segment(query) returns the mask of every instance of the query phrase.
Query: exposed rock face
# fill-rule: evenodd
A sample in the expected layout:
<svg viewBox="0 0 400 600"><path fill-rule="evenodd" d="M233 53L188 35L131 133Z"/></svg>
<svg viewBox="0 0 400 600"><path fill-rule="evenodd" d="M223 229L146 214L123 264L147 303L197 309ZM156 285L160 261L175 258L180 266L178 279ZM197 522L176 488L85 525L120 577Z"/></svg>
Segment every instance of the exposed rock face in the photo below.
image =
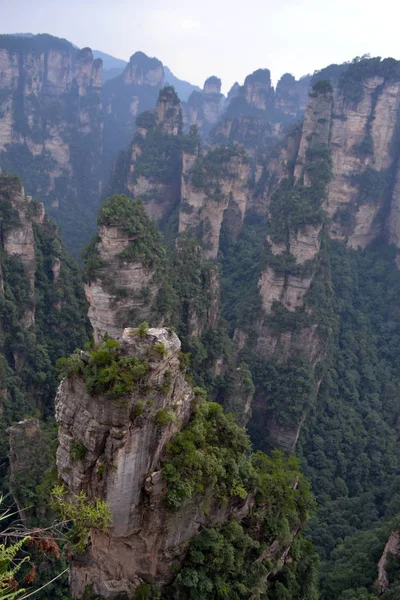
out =
<svg viewBox="0 0 400 600"><path fill-rule="evenodd" d="M83 490L90 496L103 497L109 504L113 517L112 527L106 532L92 531L90 548L82 558L72 562L71 587L74 596L81 595L88 584L92 584L95 592L110 598L121 592L131 593L143 578L153 577L157 583L165 583L171 576L171 565L182 558L187 541L204 525L215 524L225 520L233 511L240 517L248 513L251 499L223 508L214 506L207 517L193 501L176 511L168 510L164 501L166 485L157 467L169 440L188 421L195 396L179 368L180 341L175 334L164 329L150 329L146 337L139 337L133 330L125 329L121 341L123 354L147 360L150 369L145 381L147 392L145 398L136 392L119 404L101 396L89 396L80 380L65 380L61 383L56 400L56 416L60 425L57 464L60 475L72 492ZM78 443L86 449L85 457L78 462L72 462L70 452L72 443ZM160 410L171 410L176 417L167 425L157 425L157 415ZM163 343L167 353L161 359L152 349L155 344ZM170 379L169 392L156 391L163 385L167 371ZM138 403L144 405L142 415L134 416Z"/></svg>
<svg viewBox="0 0 400 600"><path fill-rule="evenodd" d="M183 103L184 125L187 130L191 125L196 125L202 139L206 139L212 128L217 122L221 114L224 98L223 94L221 94L221 80L213 75L204 82L203 92L193 91L186 104Z"/></svg>
<svg viewBox="0 0 400 600"><path fill-rule="evenodd" d="M0 174L0 202L3 202L13 214L13 218L6 228L0 228L1 238L0 243L3 250L9 257L15 257L20 260L24 267L26 275L29 281L32 302L30 308L26 308L23 319L23 326L30 327L34 322L34 295L36 263L33 227L33 213L36 212L38 223L43 222L44 212L43 205L40 206L38 211L32 207L31 199L25 196L24 188L22 183L18 178L12 177L2 177Z"/></svg>
<svg viewBox="0 0 400 600"><path fill-rule="evenodd" d="M332 123L331 141L333 168L333 176L329 186L328 215L335 221L331 228L332 235L348 240L350 247L364 247L379 234L379 226L376 219L384 199L382 182L380 198L378 189L373 200L363 197L361 193L363 189L362 178L368 168L385 175L392 166L396 157L393 152L393 146L397 137L397 113L400 101L400 82L386 81L381 77L374 77L363 80L363 98L356 106L346 102L342 94L338 94L333 107L334 117ZM352 220L350 228L341 224L340 216L346 210L351 214ZM369 145L369 153L363 154L362 149L367 141ZM395 229L394 223L390 229Z"/></svg>
<svg viewBox="0 0 400 600"><path fill-rule="evenodd" d="M162 226L179 203L180 193L181 156L179 143L176 138L182 131L182 115L179 100L172 87L167 87L160 91L155 111L148 111L140 115L137 122L137 132L125 156L121 156L117 161L114 170L113 180L111 184L112 191L120 191L132 197L140 197L144 204L148 214Z"/></svg>
<svg viewBox="0 0 400 600"><path fill-rule="evenodd" d="M162 63L158 59L149 57L141 52L137 52L131 56L130 60L122 74L104 83L104 145L105 149L103 161L103 167L108 177L113 163L119 152L125 149L131 142L136 129L136 116L142 112L154 108L160 91L164 83L164 71Z"/></svg>
<svg viewBox="0 0 400 600"><path fill-rule="evenodd" d="M305 77L298 81L288 74L284 75L279 82L275 93L271 84L270 73L268 69L259 69L253 73L247 76L243 86L235 84L229 92L222 116L211 132L208 142L214 145L228 142L238 142L244 145L249 154L262 165L271 159L265 153L285 138L289 128L303 117L307 105L310 77Z"/></svg>
<svg viewBox="0 0 400 600"><path fill-rule="evenodd" d="M392 191L387 189L388 173L393 172L397 165L398 155L396 151L398 110L400 101L400 82L376 76L364 78L360 83L360 95L357 103L348 99L345 88L339 87L335 90L325 82L321 81L315 85L311 93L295 160L294 187L301 195L303 189L312 189L318 168L322 179L321 161L326 161L327 171L331 160L331 171L322 206L330 220L324 225L304 224L296 230L288 229L284 242L268 237L269 247L274 259L267 262L259 281L259 287L264 317L258 327L257 353L271 362L283 364L299 355L313 367L325 356L326 341L313 317L307 298L319 266L322 234L343 240L351 248L364 247L378 236L386 232L391 242L398 243L398 175ZM267 429L269 439L278 446L293 451L305 414L300 418L297 424L285 425L276 420L273 412L268 409L269 401L267 396L256 392L253 408L253 426L260 424ZM298 315L308 315L303 325L281 330L274 320L277 308ZM290 171L285 173L285 156L292 154L288 146L282 149L277 165L270 163L267 168L277 182L290 175ZM391 213L386 224L379 216L390 194ZM273 265L278 258L281 264L290 259L297 267L296 273ZM288 77L277 87L295 85ZM238 332L235 337L239 341L244 336ZM270 199L274 191L273 187L268 193ZM318 194L324 194L322 188Z"/></svg>
<svg viewBox="0 0 400 600"><path fill-rule="evenodd" d="M270 73L268 69L260 69L247 76L244 83L243 96L248 104L259 110L265 111L272 102L273 96L273 89L271 84Z"/></svg>
<svg viewBox="0 0 400 600"><path fill-rule="evenodd" d="M141 320L150 318L152 306L160 286L154 282L155 270L144 266L141 262L127 259L121 259L120 255L123 250L128 248L134 238L119 228L100 226L98 236L97 249L100 260L104 265L97 277L85 284L85 291L89 306L88 316L93 328L95 341L101 340L106 332L112 337L119 338L128 320L136 322L135 315L140 315ZM142 294L145 289L147 294Z"/></svg>
<svg viewBox="0 0 400 600"><path fill-rule="evenodd" d="M101 115L101 60L94 61L90 49L77 50L68 42L47 36L37 36L32 38L5 38L0 53L0 165L23 176L28 193L41 197L58 221L75 210L76 221L69 230L68 217L64 223L67 238L74 239L79 229L84 236L82 225L89 214L94 214L101 187L102 122Z"/></svg>
<svg viewBox="0 0 400 600"><path fill-rule="evenodd" d="M377 583L380 596L388 589L390 584L388 576L386 570L386 565L389 553L390 554L397 558L400 554L400 531L394 530L391 534L385 546L384 551L379 561L378 566L378 576Z"/></svg>
<svg viewBox="0 0 400 600"><path fill-rule="evenodd" d="M206 258L216 258L218 252L220 233L222 224L225 218L235 236L239 233L245 214L249 196L248 183L250 172L250 165L248 159L241 150L221 150L220 154L218 150L211 151L203 157L184 153L181 195L182 199L179 216L179 233L190 232L198 235L204 243L204 251ZM221 160L221 168L216 168L215 162ZM203 175L199 181L198 175L200 169Z"/></svg>
<svg viewBox="0 0 400 600"><path fill-rule="evenodd" d="M276 89L274 105L276 110L278 110L287 115L298 119L302 118L307 107L311 76L302 77L300 80L296 80L290 73L285 73L278 82Z"/></svg>

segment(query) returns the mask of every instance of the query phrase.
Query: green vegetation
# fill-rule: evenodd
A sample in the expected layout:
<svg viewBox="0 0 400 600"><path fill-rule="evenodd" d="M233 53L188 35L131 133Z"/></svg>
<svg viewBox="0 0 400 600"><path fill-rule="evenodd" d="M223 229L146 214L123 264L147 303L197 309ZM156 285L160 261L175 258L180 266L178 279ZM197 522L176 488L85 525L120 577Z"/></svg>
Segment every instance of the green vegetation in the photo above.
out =
<svg viewBox="0 0 400 600"><path fill-rule="evenodd" d="M168 484L167 504L172 507L179 507L196 494L214 496L221 504L226 504L234 498L243 500L251 493L255 493L257 501L261 503L267 498L269 503L268 510L274 511L272 490L277 488L273 475L288 467L289 471L279 480L282 487L279 497L283 509L284 499L293 501L290 485L297 464L294 458L286 459L277 452L271 458L259 452L250 455L251 444L245 430L237 425L232 415L226 415L220 405L216 403L202 401L196 409L188 426L176 434L171 443L167 447L167 454L162 464L163 472ZM304 511L302 518L307 515Z"/></svg>
<svg viewBox="0 0 400 600"><path fill-rule="evenodd" d="M392 58L386 58L382 60L380 57L371 58L367 56L355 58L347 68L340 76L339 81L339 85L347 102L352 102L357 104L362 100L364 91L362 83L365 79L373 77L382 77L386 80L396 80L400 79L400 62Z"/></svg>
<svg viewBox="0 0 400 600"><path fill-rule="evenodd" d="M86 455L86 447L81 444L73 440L70 447L70 457L72 462L78 461L84 459Z"/></svg>
<svg viewBox="0 0 400 600"><path fill-rule="evenodd" d="M144 321L139 325L138 330L138 334L140 337L144 337L147 335L149 328L149 324L145 321Z"/></svg>
<svg viewBox="0 0 400 600"><path fill-rule="evenodd" d="M376 566L392 526L389 520L400 512L400 490L397 474L400 457L398 447L396 425L399 413L396 399L400 375L399 365L400 341L397 308L400 291L400 275L395 263L395 250L378 242L364 251L348 251L340 242L331 242L329 253L332 272L333 306L336 317L331 322L333 333L328 372L324 377L313 415L305 421L299 442L299 452L304 460L306 476L310 478L319 509L310 526L308 535L315 545L321 559L321 587L324 598L353 600L374 597L374 582L376 578Z"/></svg>
<svg viewBox="0 0 400 600"><path fill-rule="evenodd" d="M176 421L176 416L172 409L168 408L164 409L159 410L156 416L156 420L157 424L162 426Z"/></svg>
<svg viewBox="0 0 400 600"><path fill-rule="evenodd" d="M306 599L314 600L318 599L317 584L317 573L318 561L311 544L298 535L295 539L290 554L290 563L277 575L270 577L267 586L262 580L272 565L268 560L259 561L262 556L263 543L253 537L251 529L233 520L220 527L207 529L191 542L188 554L177 580L177 586L183 599L200 600L211 598L226 598L240 600L247 598L252 591L269 600L293 599L300 600Z"/></svg>
<svg viewBox="0 0 400 600"><path fill-rule="evenodd" d="M219 146L210 150L205 154L199 155L189 173L190 180L195 190L203 190L207 196L217 201L222 200L221 182L224 178L228 178L231 174L230 162L235 158L244 161L248 160L243 150L238 146Z"/></svg>
<svg viewBox="0 0 400 600"><path fill-rule="evenodd" d="M227 226L223 223L221 231L220 246L221 269L222 273L221 288L222 315L229 323L232 334L237 325L247 331L251 331L261 311L261 300L258 285L261 268L261 257L265 248L266 228L267 224L266 220L258 216L245 218L242 230L237 240L234 239Z"/></svg>
<svg viewBox="0 0 400 600"><path fill-rule="evenodd" d="M167 456L163 464L163 472L168 484L167 503L173 507L179 507L188 499L198 493L214 493L219 500L226 503L231 498L236 496L242 499L246 497L251 486L254 471L250 459L244 456L245 452L250 449L250 442L243 429L237 426L233 419L223 413L222 407L218 404L205 402L199 406L189 426L177 434L167 448Z"/></svg>
<svg viewBox="0 0 400 600"><path fill-rule="evenodd" d="M52 414L54 397L58 383L55 363L58 358L70 354L75 348L86 344L89 328L86 317L87 307L83 292L80 274L72 259L65 251L57 235L56 227L46 216L42 223L33 223L36 264L32 289L26 268L19 259L6 253L3 246L5 233L18 226L19 218L13 201L20 188L20 182L17 177L0 175L0 260L5 293L0 295L0 327L2 334L0 341L0 379L5 390L2 419L0 426L0 455L2 466L0 473L1 486L5 485L4 468L7 464L7 437L5 430L12 422L36 413L38 408L47 419ZM24 489L31 505L35 476L30 479L28 473L21 473L17 491L24 497ZM24 207L29 220L37 216L39 209L38 203L27 201ZM29 328L26 317L35 305L35 321ZM60 267L57 279L53 271L56 262ZM39 499L34 503L40 505Z"/></svg>
<svg viewBox="0 0 400 600"><path fill-rule="evenodd" d="M384 197L387 190L388 179L388 175L386 171L378 171L368 166L363 173L353 176L353 182L357 185L359 190L358 197L358 202L361 204L369 204L373 203L379 205Z"/></svg>
<svg viewBox="0 0 400 600"><path fill-rule="evenodd" d="M90 535L90 530L93 526L98 529L105 530L112 524L112 518L110 510L108 506L103 500L97 499L90 502L83 491L78 494L67 494L67 490L61 485L56 485L52 491L52 504L55 511L61 515L63 521L72 523L72 527L68 535L75 551L80 552L84 551L88 543Z"/></svg>
<svg viewBox="0 0 400 600"><path fill-rule="evenodd" d="M165 255L165 251L161 245L161 236L152 220L148 217L140 200L129 198L123 195L114 195L107 199L102 206L98 220L98 224L110 227L118 227L132 239L129 246L121 253L121 259L141 261L145 266L150 266L160 264L163 260Z"/></svg>
<svg viewBox="0 0 400 600"><path fill-rule="evenodd" d="M332 85L330 81L326 79L319 79L313 86L312 88L314 93L318 94L319 93L332 93L333 89Z"/></svg>
<svg viewBox="0 0 400 600"><path fill-rule="evenodd" d="M273 242L289 244L290 233L296 233L307 225L321 225L325 219L325 212L322 207L327 193L327 185L331 176L331 159L328 147L321 146L307 150L306 158L305 171L311 180L311 184L307 186L300 182L293 185L293 181L287 180L283 181L278 190L271 199L270 212L270 235Z"/></svg>
<svg viewBox="0 0 400 600"><path fill-rule="evenodd" d="M128 357L121 354L119 342L110 338L105 338L102 342L96 345L86 353L78 352L73 354L69 357L60 359L57 364L62 376L71 377L76 375L84 379L88 393L95 395L102 394L111 399L117 399L126 395L138 385L145 375L148 369L148 365L136 357Z"/></svg>
<svg viewBox="0 0 400 600"><path fill-rule="evenodd" d="M59 50L64 52L66 51L74 54L76 51L72 44L65 39L56 37L48 34L40 34L32 36L21 36L2 34L0 36L0 48L5 49L12 53L19 52L47 53L50 50Z"/></svg>
<svg viewBox="0 0 400 600"><path fill-rule="evenodd" d="M139 114L136 119L136 126L140 128L151 129L156 126L156 122L157 116L155 111L150 109Z"/></svg>
<svg viewBox="0 0 400 600"><path fill-rule="evenodd" d="M141 153L136 162L134 174L135 178L142 176L156 183L170 184L180 177L181 161L181 145L179 136L169 135L163 132L162 128L156 128L147 134L146 138L136 137L135 142L141 147Z"/></svg>
<svg viewBox="0 0 400 600"><path fill-rule="evenodd" d="M254 505L250 513L239 523L233 519L218 527L207 528L191 540L187 555L174 583L180 597L195 600L210 598L247 598L250 591L257 589L260 594L266 590L265 575L274 568L275 555L267 556L266 549L274 541L284 547L291 542L292 532L305 523L311 500L305 481L298 472L298 463L294 457L285 457L276 451L269 457L260 452L250 454L250 441L244 430L237 425L229 415L225 415L218 404L204 402L199 405L188 426L174 437L167 449L167 455L163 463L163 471L168 483L167 503L172 507L178 507L196 494L203 495L203 510L209 510L208 505L214 496L222 505L232 501L244 501L250 493L254 496ZM311 598L316 598L316 558L311 545L299 538L293 548L293 559L289 571L303 570L308 577L298 581L288 573L282 572L282 583L274 582L274 588L281 586L286 590L307 589ZM281 597L273 591L269 598ZM297 487L293 485L294 480L299 482ZM302 598L300 593L292 597Z"/></svg>

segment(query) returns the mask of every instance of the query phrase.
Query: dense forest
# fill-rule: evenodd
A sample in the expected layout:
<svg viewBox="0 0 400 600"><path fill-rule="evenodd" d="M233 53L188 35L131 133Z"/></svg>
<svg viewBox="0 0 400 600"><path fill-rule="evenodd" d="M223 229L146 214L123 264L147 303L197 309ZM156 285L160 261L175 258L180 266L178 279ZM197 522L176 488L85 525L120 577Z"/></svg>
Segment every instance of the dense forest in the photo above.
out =
<svg viewBox="0 0 400 600"><path fill-rule="evenodd" d="M174 88L166 85L163 62L136 51L123 72L101 83L101 62L88 49L78 50L66 41L45 35L29 37L0 36L0 47L18 74L16 87L0 86L0 121L11 128L10 140L0 143L0 342L0 519L13 528L16 520L1 511L16 511L27 530L27 539L0 541L0 597L11 598L19 585L34 590L60 574L60 578L35 594L37 598L193 599L356 600L400 598L400 400L400 223L398 217L400 202L400 61L363 56L343 65L332 65L299 81L286 73L274 89L268 69L257 69L225 99L215 75L182 104ZM58 98L48 78L56 55L70 67L71 79L60 77ZM40 91L26 67L34 63Z"/></svg>

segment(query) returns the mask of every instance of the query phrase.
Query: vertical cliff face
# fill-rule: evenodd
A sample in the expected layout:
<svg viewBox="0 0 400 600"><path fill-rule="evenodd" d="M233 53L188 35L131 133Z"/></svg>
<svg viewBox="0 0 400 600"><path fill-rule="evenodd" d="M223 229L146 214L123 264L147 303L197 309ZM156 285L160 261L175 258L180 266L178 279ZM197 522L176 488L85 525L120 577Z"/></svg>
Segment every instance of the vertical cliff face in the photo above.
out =
<svg viewBox="0 0 400 600"><path fill-rule="evenodd" d="M275 109L289 116L300 120L304 115L307 106L309 89L310 89L311 76L303 76L300 80L296 80L291 74L287 73L280 78L277 84L274 102Z"/></svg>
<svg viewBox="0 0 400 600"><path fill-rule="evenodd" d="M161 244L161 237L154 224L147 216L140 201L123 196L112 196L104 203L99 218L98 235L92 241L86 253L86 278L85 291L89 306L89 318L93 327L95 340L100 341L106 332L113 337L119 337L127 323L138 324L144 320L159 324L163 320L157 313L156 304L162 283L161 272L164 260L164 251Z"/></svg>
<svg viewBox="0 0 400 600"><path fill-rule="evenodd" d="M136 129L136 117L142 112L154 108L157 102L158 95L164 84L164 71L161 61L155 58L151 58L141 52L137 52L131 56L130 60L122 74L105 82L103 93L104 131L104 147L103 168L108 178L113 162L120 151L124 150L131 142Z"/></svg>
<svg viewBox="0 0 400 600"><path fill-rule="evenodd" d="M382 225L379 221L378 215L387 199L388 186L391 171L397 159L396 145L398 133L398 111L400 99L400 83L396 81L385 81L384 77L377 76L364 79L362 85L361 99L356 105L346 99L346 92L339 92L334 105L335 118L333 119L331 136L333 169L333 177L329 187L328 215L332 218L334 223L331 228L332 235L348 240L350 247L364 247L378 235Z"/></svg>
<svg viewBox="0 0 400 600"><path fill-rule="evenodd" d="M183 115L185 128L189 129L191 125L196 125L202 139L206 139L212 128L217 122L221 114L224 97L221 93L221 80L214 76L207 78L204 84L203 91L193 91L187 102L183 104Z"/></svg>
<svg viewBox="0 0 400 600"><path fill-rule="evenodd" d="M182 187L182 197L179 216L179 232L195 235L202 240L206 258L216 258L218 251L221 228L224 218L235 236L239 233L245 214L249 194L248 183L250 172L250 166L249 161L241 147L225 147L221 146L197 156L184 153L183 162Z"/></svg>
<svg viewBox="0 0 400 600"><path fill-rule="evenodd" d="M12 455L8 458L7 427L28 415L51 412L58 382L55 367L56 360L84 343L87 338L86 304L78 271L72 260L63 248L55 226L47 217L42 204L25 195L22 181L16 176L0 175L0 420L0 456L3 467L0 477L2 482L10 459L11 465L11 488L20 507L25 508L32 504L32 496L44 473L43 463L49 466L51 460L42 454L41 442L36 445L35 421L28 421L10 430ZM38 501L34 510L28 510L28 516L41 517L47 512ZM27 469L28 460L34 461L38 468ZM49 439L45 441L50 452Z"/></svg>
<svg viewBox="0 0 400 600"><path fill-rule="evenodd" d="M211 132L208 141L213 145L229 142L238 142L244 145L250 155L262 162L267 160L265 152L273 147L284 139L290 127L302 120L307 105L308 93L311 78L307 76L297 81L289 74L284 75L279 82L275 91L271 84L270 73L268 69L260 69L247 76L242 86L235 84L229 93L220 119Z"/></svg>
<svg viewBox="0 0 400 600"><path fill-rule="evenodd" d="M379 236L387 235L396 244L397 211L398 113L400 97L400 83L395 73L391 74L380 67L364 72L365 65L354 63L342 76L335 90L327 80L316 81L311 92L299 143L282 147L278 162L270 161L266 168L270 178L274 174L274 184L266 187L269 218L267 245L259 286L262 317L257 327L256 353L281 371L283 365L303 364L311 374L326 353L328 337L321 320L318 303L329 299L330 276L326 248L328 238L340 239L350 248L364 247ZM271 442L293 450L307 409L292 412L290 406L284 407L284 393L281 398L282 406L277 407L273 392L261 391L257 387L253 408L253 432L261 440L262 434L257 429L265 427ZM239 348L246 346L246 334L237 330L235 338ZM324 310L327 315L331 309L326 305ZM289 166L295 158L293 172ZM316 390L320 380L315 376Z"/></svg>
<svg viewBox="0 0 400 600"><path fill-rule="evenodd" d="M121 338L121 351L124 356L144 359L149 366L144 385L148 391L142 401L140 392L134 393L123 404L113 402L104 397L91 397L80 381L64 381L59 390L56 401L57 420L60 424L59 445L57 456L58 470L70 491L78 492L83 489L89 496L103 497L109 504L113 517L113 526L107 533L99 531L92 533L92 544L87 558L75 562L72 569L71 584L73 595L81 595L88 584L92 583L96 591L109 597L118 592L127 592L138 584L140 576L146 574L162 581L169 572L172 563L182 552L182 546L199 527L192 512L169 515L163 500L166 486L157 467L166 445L173 435L188 422L194 397L180 370L178 355L180 343L176 335L163 329L151 329L143 339L128 328ZM79 444L86 449L84 458L74 463L70 456L73 443ZM162 411L175 417L166 425L157 424L157 416ZM160 359L154 349L157 344L163 344L166 353ZM170 386L166 393L159 392L167 378ZM87 427L88 418L92 426Z"/></svg>
<svg viewBox="0 0 400 600"><path fill-rule="evenodd" d="M293 369L291 376L296 381L296 371L313 370L324 355L327 339L322 339L317 316L310 300L311 289L317 278L323 287L327 282L320 269L322 232L324 220L324 205L327 199L327 190L331 169L329 146L333 97L329 82L325 88L315 89L310 98L294 169L294 177L283 180L271 197L269 206L270 222L264 261L265 266L261 274L259 285L262 317L258 327L256 349L257 354L269 363L278 365L277 370ZM273 390L269 393L262 386L257 389L253 407L252 430L266 428L268 438L271 442L288 450L294 449L305 414L306 407L301 405L303 401L292 399L293 406L284 407L285 399L283 394L281 399L282 405L276 407ZM301 410L292 410L297 401ZM303 381L309 377L302 373ZM237 340L242 339L237 332ZM301 387L298 383L298 393Z"/></svg>
<svg viewBox="0 0 400 600"><path fill-rule="evenodd" d="M149 215L159 223L161 228L165 227L166 222L177 207L180 199L181 148L179 136L182 132L182 116L179 100L173 88L167 87L162 89L159 95L155 111L147 111L139 115L136 121L137 130L134 138L126 153L120 155L116 162L110 187L112 191L126 193L131 196L141 198Z"/></svg>
<svg viewBox="0 0 400 600"><path fill-rule="evenodd" d="M26 197L22 183L17 177L6 177L0 175L1 179L0 194L0 202L9 219L4 218L1 230L1 244L3 252L9 257L15 257L23 266L29 285L29 298L26 299L29 304L24 311L23 322L25 327L33 326L35 313L34 302L34 294L36 263L34 241L32 203ZM44 212L43 205L39 205L36 218L39 223L43 222Z"/></svg>
<svg viewBox="0 0 400 600"><path fill-rule="evenodd" d="M94 61L90 49L78 51L66 41L44 35L27 38L4 36L0 43L0 62L2 75L0 79L0 166L23 177L28 193L40 196L53 215L62 222L70 244L85 235L84 221L95 212L101 181L100 170L102 147L101 90L101 60Z"/></svg>
<svg viewBox="0 0 400 600"><path fill-rule="evenodd" d="M191 567L190 543L197 533L219 539L229 545L238 536L255 542L252 552L242 557L252 577L241 570L229 574L229 584L236 587L236 581L246 580L248 592L264 591L270 578L290 560L290 547L304 524L309 498L304 483L288 462L251 454L248 436L214 403L202 403L185 380L183 366L180 361L180 342L175 333L163 328L150 328L147 332L126 328L117 344L114 339L106 341L89 352L80 352L74 356L75 369L61 382L56 399L56 417L59 424L58 473L71 493L85 492L89 499L102 498L107 502L112 514L112 524L106 529L91 528L91 543L84 553L72 555L70 579L73 596L81 596L87 587L107 598L129 598L144 581L156 584L172 598L179 598L193 585L183 574L202 572L207 578L207 566ZM100 365L96 362L99 355L109 357L115 374L119 368L126 388L96 383ZM263 485L264 477L284 477L278 486L290 503L286 506L272 488ZM285 534L275 534L281 529L271 524L271 509L280 525L286 524ZM210 578L203 597L209 597L213 584ZM215 585L216 589L226 574L218 574ZM192 448L197 456L196 464L192 463ZM233 532L229 524L234 516ZM132 377L126 377L130 368Z"/></svg>

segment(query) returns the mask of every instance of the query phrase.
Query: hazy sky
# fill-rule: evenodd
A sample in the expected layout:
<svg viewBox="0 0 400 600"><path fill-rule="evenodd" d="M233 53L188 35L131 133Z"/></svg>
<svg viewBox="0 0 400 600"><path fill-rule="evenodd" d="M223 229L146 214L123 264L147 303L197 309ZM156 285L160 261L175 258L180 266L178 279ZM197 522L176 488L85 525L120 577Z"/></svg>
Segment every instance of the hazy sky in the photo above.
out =
<svg viewBox="0 0 400 600"><path fill-rule="evenodd" d="M224 0L0 0L0 33L19 32L50 33L70 40L80 47L89 46L127 60L137 49L159 58L178 76L199 85L211 74L222 77L224 92L237 80L241 83L247 74L261 67L269 67L274 81L287 71L298 77L334 62L342 62L364 53L400 59L399 25L400 19L400 2L394 0Z"/></svg>

